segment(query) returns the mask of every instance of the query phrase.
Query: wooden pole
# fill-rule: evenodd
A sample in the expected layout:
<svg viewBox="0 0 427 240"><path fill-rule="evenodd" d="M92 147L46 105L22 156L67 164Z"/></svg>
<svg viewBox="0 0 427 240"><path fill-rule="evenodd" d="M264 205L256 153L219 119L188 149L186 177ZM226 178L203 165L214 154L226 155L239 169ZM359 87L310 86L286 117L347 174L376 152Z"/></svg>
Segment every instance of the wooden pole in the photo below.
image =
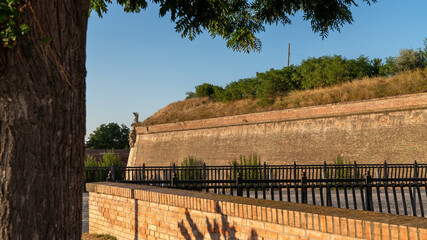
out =
<svg viewBox="0 0 427 240"><path fill-rule="evenodd" d="M290 42L288 45L288 54L287 63L287 67L289 67L290 55Z"/></svg>

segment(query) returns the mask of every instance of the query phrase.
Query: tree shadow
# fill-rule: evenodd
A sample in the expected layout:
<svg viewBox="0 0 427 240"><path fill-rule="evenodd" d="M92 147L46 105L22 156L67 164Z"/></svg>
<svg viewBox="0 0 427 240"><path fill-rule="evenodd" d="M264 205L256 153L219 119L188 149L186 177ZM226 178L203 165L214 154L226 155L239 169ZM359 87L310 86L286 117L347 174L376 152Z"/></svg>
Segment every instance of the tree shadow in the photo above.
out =
<svg viewBox="0 0 427 240"><path fill-rule="evenodd" d="M221 216L221 223L218 223L216 219L210 220L207 216L205 220L207 228L207 233L204 234L209 234L210 239L214 240L227 239L237 239L236 236L237 231L235 226L231 224L228 220L228 216L221 213L221 209L217 205L217 211ZM187 220L189 226L188 230L183 220L177 223L181 233L184 239L189 240L194 239L199 240L204 239L204 235L192 218L187 208L185 211L186 218L186 222ZM248 240L255 240L259 238L255 229L251 229L251 232Z"/></svg>

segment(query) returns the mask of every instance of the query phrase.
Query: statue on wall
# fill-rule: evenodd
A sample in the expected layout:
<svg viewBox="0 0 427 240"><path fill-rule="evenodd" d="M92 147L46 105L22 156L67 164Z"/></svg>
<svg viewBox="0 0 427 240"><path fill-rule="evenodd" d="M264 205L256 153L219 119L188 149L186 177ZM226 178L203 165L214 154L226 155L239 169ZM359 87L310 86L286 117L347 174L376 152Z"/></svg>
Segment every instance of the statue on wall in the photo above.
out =
<svg viewBox="0 0 427 240"><path fill-rule="evenodd" d="M133 112L134 118L133 124L137 124L138 123L138 119L139 115L137 112Z"/></svg>
<svg viewBox="0 0 427 240"><path fill-rule="evenodd" d="M137 112L133 112L134 117L133 121L132 125L131 123L132 128L129 134L129 144L130 148L133 148L135 144L136 140L136 131L135 127L138 122L138 120L139 114Z"/></svg>
<svg viewBox="0 0 427 240"><path fill-rule="evenodd" d="M134 147L136 140L136 130L134 125L132 128L132 129L129 134L129 147L132 148Z"/></svg>

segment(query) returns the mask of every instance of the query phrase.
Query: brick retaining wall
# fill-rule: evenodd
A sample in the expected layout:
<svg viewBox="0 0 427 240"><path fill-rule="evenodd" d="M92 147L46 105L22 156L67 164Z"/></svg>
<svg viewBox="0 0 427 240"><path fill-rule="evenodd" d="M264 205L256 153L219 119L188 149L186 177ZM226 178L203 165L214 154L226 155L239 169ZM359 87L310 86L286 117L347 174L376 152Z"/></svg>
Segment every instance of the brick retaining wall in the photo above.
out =
<svg viewBox="0 0 427 240"><path fill-rule="evenodd" d="M309 205L229 196L207 193L155 187L114 183L87 183L89 193L89 233L110 234L120 239L261 239L278 239L349 240L355 239L418 240L427 239L427 219L423 218L403 216Z"/></svg>

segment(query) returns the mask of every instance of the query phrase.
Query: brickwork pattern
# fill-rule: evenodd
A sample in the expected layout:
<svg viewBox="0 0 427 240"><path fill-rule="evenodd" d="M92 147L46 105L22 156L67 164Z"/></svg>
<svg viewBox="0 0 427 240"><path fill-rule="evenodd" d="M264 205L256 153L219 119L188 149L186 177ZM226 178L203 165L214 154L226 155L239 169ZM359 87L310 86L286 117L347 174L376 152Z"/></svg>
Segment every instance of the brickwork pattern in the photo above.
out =
<svg viewBox="0 0 427 240"><path fill-rule="evenodd" d="M120 239L266 239L291 239L300 240L307 239L320 240L324 239L335 240L369 239L404 240L422 240L427 239L427 219L415 217L411 217L307 205L213 194L155 187L131 185L115 183L91 183L86 186L90 193L89 206L89 233L110 234Z"/></svg>

